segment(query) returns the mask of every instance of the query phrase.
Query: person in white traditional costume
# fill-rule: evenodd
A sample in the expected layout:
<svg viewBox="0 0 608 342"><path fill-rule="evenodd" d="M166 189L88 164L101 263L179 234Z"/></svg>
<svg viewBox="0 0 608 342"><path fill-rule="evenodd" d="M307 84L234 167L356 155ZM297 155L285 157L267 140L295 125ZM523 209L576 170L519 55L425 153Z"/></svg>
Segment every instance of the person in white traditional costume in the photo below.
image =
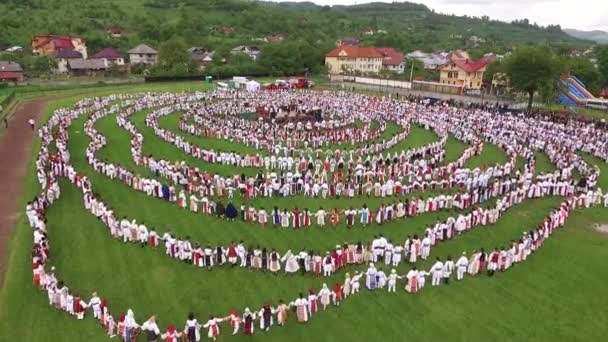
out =
<svg viewBox="0 0 608 342"><path fill-rule="evenodd" d="M285 272L288 273L294 273L298 271L299 270L299 266L297 257L290 251L292 250L288 250L285 255L281 258L281 262L285 262Z"/></svg>
<svg viewBox="0 0 608 342"><path fill-rule="evenodd" d="M142 331L146 336L147 341L156 341L156 339L160 337L161 334L158 325L157 325L155 316L152 316L140 326Z"/></svg>
<svg viewBox="0 0 608 342"><path fill-rule="evenodd" d="M378 268L377 271L376 275L377 283L377 288L382 289L386 286L387 277L385 273L382 269Z"/></svg>
<svg viewBox="0 0 608 342"><path fill-rule="evenodd" d="M419 287L418 282L419 276L419 272L415 266L410 269L406 275L407 282L405 288L407 292L412 293L412 294L417 293Z"/></svg>
<svg viewBox="0 0 608 342"><path fill-rule="evenodd" d="M388 277L388 290L389 294L391 292L395 293L396 291L396 286L398 279L402 279L403 277L398 275L395 269L392 269L390 274Z"/></svg>
<svg viewBox="0 0 608 342"><path fill-rule="evenodd" d="M432 278L432 286L436 286L440 285L440 282L442 278L444 265L443 264L438 257L436 261L433 265L430 270L430 271Z"/></svg>
<svg viewBox="0 0 608 342"><path fill-rule="evenodd" d="M468 258L466 256L466 252L463 252L461 257L457 260L456 265L457 276L457 280L462 280L468 268L469 264Z"/></svg>
<svg viewBox="0 0 608 342"><path fill-rule="evenodd" d="M424 288L426 280L426 276L430 274L424 270L420 270L418 273L418 289L420 289Z"/></svg>
<svg viewBox="0 0 608 342"><path fill-rule="evenodd" d="M368 268L365 274L366 276L366 286L369 290L373 290L376 289L377 285L377 279L376 277L377 271L373 263L370 263Z"/></svg>
<svg viewBox="0 0 608 342"><path fill-rule="evenodd" d="M101 300L98 296L96 292L93 292L91 297L87 306L92 308L93 312L93 317L99 320L103 317L100 316L102 315L101 308Z"/></svg>
<svg viewBox="0 0 608 342"><path fill-rule="evenodd" d="M293 304L296 308L296 313L297 321L300 323L304 323L308 321L308 301L304 296L304 295L300 293L299 298L295 300L294 304Z"/></svg>
<svg viewBox="0 0 608 342"><path fill-rule="evenodd" d="M351 292L353 295L359 292L360 288L360 281L363 275L364 275L362 272L358 274L354 274L350 281L351 287Z"/></svg>
<svg viewBox="0 0 608 342"><path fill-rule="evenodd" d="M210 316L208 321L202 327L208 329L208 337L214 341L216 341L220 333L219 324L224 319L220 318L215 318L214 316Z"/></svg>
<svg viewBox="0 0 608 342"><path fill-rule="evenodd" d="M195 317L193 313L189 313L187 321L186 321L183 334L187 338L188 342L199 342L201 339L200 330L202 326L201 325Z"/></svg>
<svg viewBox="0 0 608 342"><path fill-rule="evenodd" d="M325 283L322 286L322 288L319 293L318 296L323 307L323 310L326 310L326 308L330 303L331 292Z"/></svg>
<svg viewBox="0 0 608 342"><path fill-rule="evenodd" d="M443 278L446 284L448 284L450 278L455 266L454 262L452 260L451 256L448 256L446 261L443 266L444 266L443 271Z"/></svg>
<svg viewBox="0 0 608 342"><path fill-rule="evenodd" d="M138 323L135 320L133 311L130 309L128 309L127 314L124 321L125 331L126 341L130 341L132 336L136 335L135 334L136 329L140 327Z"/></svg>

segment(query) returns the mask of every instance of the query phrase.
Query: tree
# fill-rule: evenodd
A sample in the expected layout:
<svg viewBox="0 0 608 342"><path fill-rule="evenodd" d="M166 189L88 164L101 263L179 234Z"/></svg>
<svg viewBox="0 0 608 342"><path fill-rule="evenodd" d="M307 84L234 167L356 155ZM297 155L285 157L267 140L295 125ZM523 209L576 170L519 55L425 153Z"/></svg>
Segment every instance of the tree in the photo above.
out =
<svg viewBox="0 0 608 342"><path fill-rule="evenodd" d="M527 93L529 97L528 106L528 111L531 110L535 93L543 91L546 96L548 89L553 89L562 71L562 65L552 52L548 49L540 47L522 47L515 50L512 55L504 60L504 70L510 79L512 87L516 90Z"/></svg>
<svg viewBox="0 0 608 342"><path fill-rule="evenodd" d="M598 69L603 79L602 82L602 86L606 85L608 82L608 45L602 45L595 48L595 52L597 60L598 65Z"/></svg>
<svg viewBox="0 0 608 342"><path fill-rule="evenodd" d="M187 50L187 46L183 39L179 38L173 38L173 39L166 41L160 45L159 52L159 61L158 65L161 70L167 71L173 68L178 65L186 65L190 64L190 57Z"/></svg>
<svg viewBox="0 0 608 342"><path fill-rule="evenodd" d="M601 75L590 60L585 58L578 57L566 60L566 65L567 71L581 80L585 84L587 88L591 93L596 94L601 90Z"/></svg>

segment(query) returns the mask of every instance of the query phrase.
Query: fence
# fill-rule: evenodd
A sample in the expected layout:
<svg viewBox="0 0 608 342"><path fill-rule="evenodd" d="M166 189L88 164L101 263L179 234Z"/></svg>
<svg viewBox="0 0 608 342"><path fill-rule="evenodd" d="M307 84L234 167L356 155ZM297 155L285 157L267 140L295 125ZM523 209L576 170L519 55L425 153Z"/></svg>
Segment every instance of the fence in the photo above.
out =
<svg viewBox="0 0 608 342"><path fill-rule="evenodd" d="M381 78L354 76L334 75L330 75L330 81L335 82L349 82L374 86L389 88L394 88L411 89L412 85L411 82L402 80Z"/></svg>

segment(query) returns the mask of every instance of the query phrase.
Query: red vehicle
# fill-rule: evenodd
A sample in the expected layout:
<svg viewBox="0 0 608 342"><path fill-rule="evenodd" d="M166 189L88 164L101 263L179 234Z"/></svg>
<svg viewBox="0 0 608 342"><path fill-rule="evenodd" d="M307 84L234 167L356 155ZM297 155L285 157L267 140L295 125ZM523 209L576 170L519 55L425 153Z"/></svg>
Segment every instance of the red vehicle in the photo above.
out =
<svg viewBox="0 0 608 342"><path fill-rule="evenodd" d="M277 80L277 81L268 84L264 84L264 89L267 90L280 90L289 89L290 87L289 83L286 82L281 80Z"/></svg>
<svg viewBox="0 0 608 342"><path fill-rule="evenodd" d="M310 81L303 77L293 77L288 79L288 83L290 84L291 88L299 89L308 88L312 87L313 83L314 82Z"/></svg>

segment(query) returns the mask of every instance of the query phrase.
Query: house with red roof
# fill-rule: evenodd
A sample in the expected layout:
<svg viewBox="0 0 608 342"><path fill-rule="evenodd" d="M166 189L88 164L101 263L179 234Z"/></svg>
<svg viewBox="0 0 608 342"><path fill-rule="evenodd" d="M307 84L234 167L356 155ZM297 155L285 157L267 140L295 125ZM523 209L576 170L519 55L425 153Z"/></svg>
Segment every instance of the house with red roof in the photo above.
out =
<svg viewBox="0 0 608 342"><path fill-rule="evenodd" d="M375 47L365 47L354 45L343 45L337 47L325 55L325 64L327 67L330 74L350 74L359 73L364 74L377 73L381 71L383 66L384 55L378 51Z"/></svg>
<svg viewBox="0 0 608 342"><path fill-rule="evenodd" d="M32 55L43 56L52 56L58 51L64 49L70 49L79 52L83 58L87 59L87 51L86 42L82 37L70 35L36 35L31 39Z"/></svg>
<svg viewBox="0 0 608 342"><path fill-rule="evenodd" d="M478 60L475 60L467 58L459 58L463 54L450 54L450 58L447 63L440 67L440 83L461 86L465 89L481 89L483 81L483 76L489 61L483 58Z"/></svg>
<svg viewBox="0 0 608 342"><path fill-rule="evenodd" d="M24 78L23 74L23 70L20 64L12 61L0 61L0 82L8 82L15 83L22 82Z"/></svg>
<svg viewBox="0 0 608 342"><path fill-rule="evenodd" d="M393 48L387 47L381 47L375 49L383 55L383 62L382 60L383 69L392 72L399 74L401 74L405 71L406 60L404 56Z"/></svg>
<svg viewBox="0 0 608 342"><path fill-rule="evenodd" d="M108 35L113 38L120 38L123 34L124 33L123 30L117 27L112 27L107 30Z"/></svg>
<svg viewBox="0 0 608 342"><path fill-rule="evenodd" d="M122 66L125 65L125 60L121 53L117 50L113 48L106 48L101 50L92 56L92 59L98 59L102 60L105 66L109 68L114 65Z"/></svg>

